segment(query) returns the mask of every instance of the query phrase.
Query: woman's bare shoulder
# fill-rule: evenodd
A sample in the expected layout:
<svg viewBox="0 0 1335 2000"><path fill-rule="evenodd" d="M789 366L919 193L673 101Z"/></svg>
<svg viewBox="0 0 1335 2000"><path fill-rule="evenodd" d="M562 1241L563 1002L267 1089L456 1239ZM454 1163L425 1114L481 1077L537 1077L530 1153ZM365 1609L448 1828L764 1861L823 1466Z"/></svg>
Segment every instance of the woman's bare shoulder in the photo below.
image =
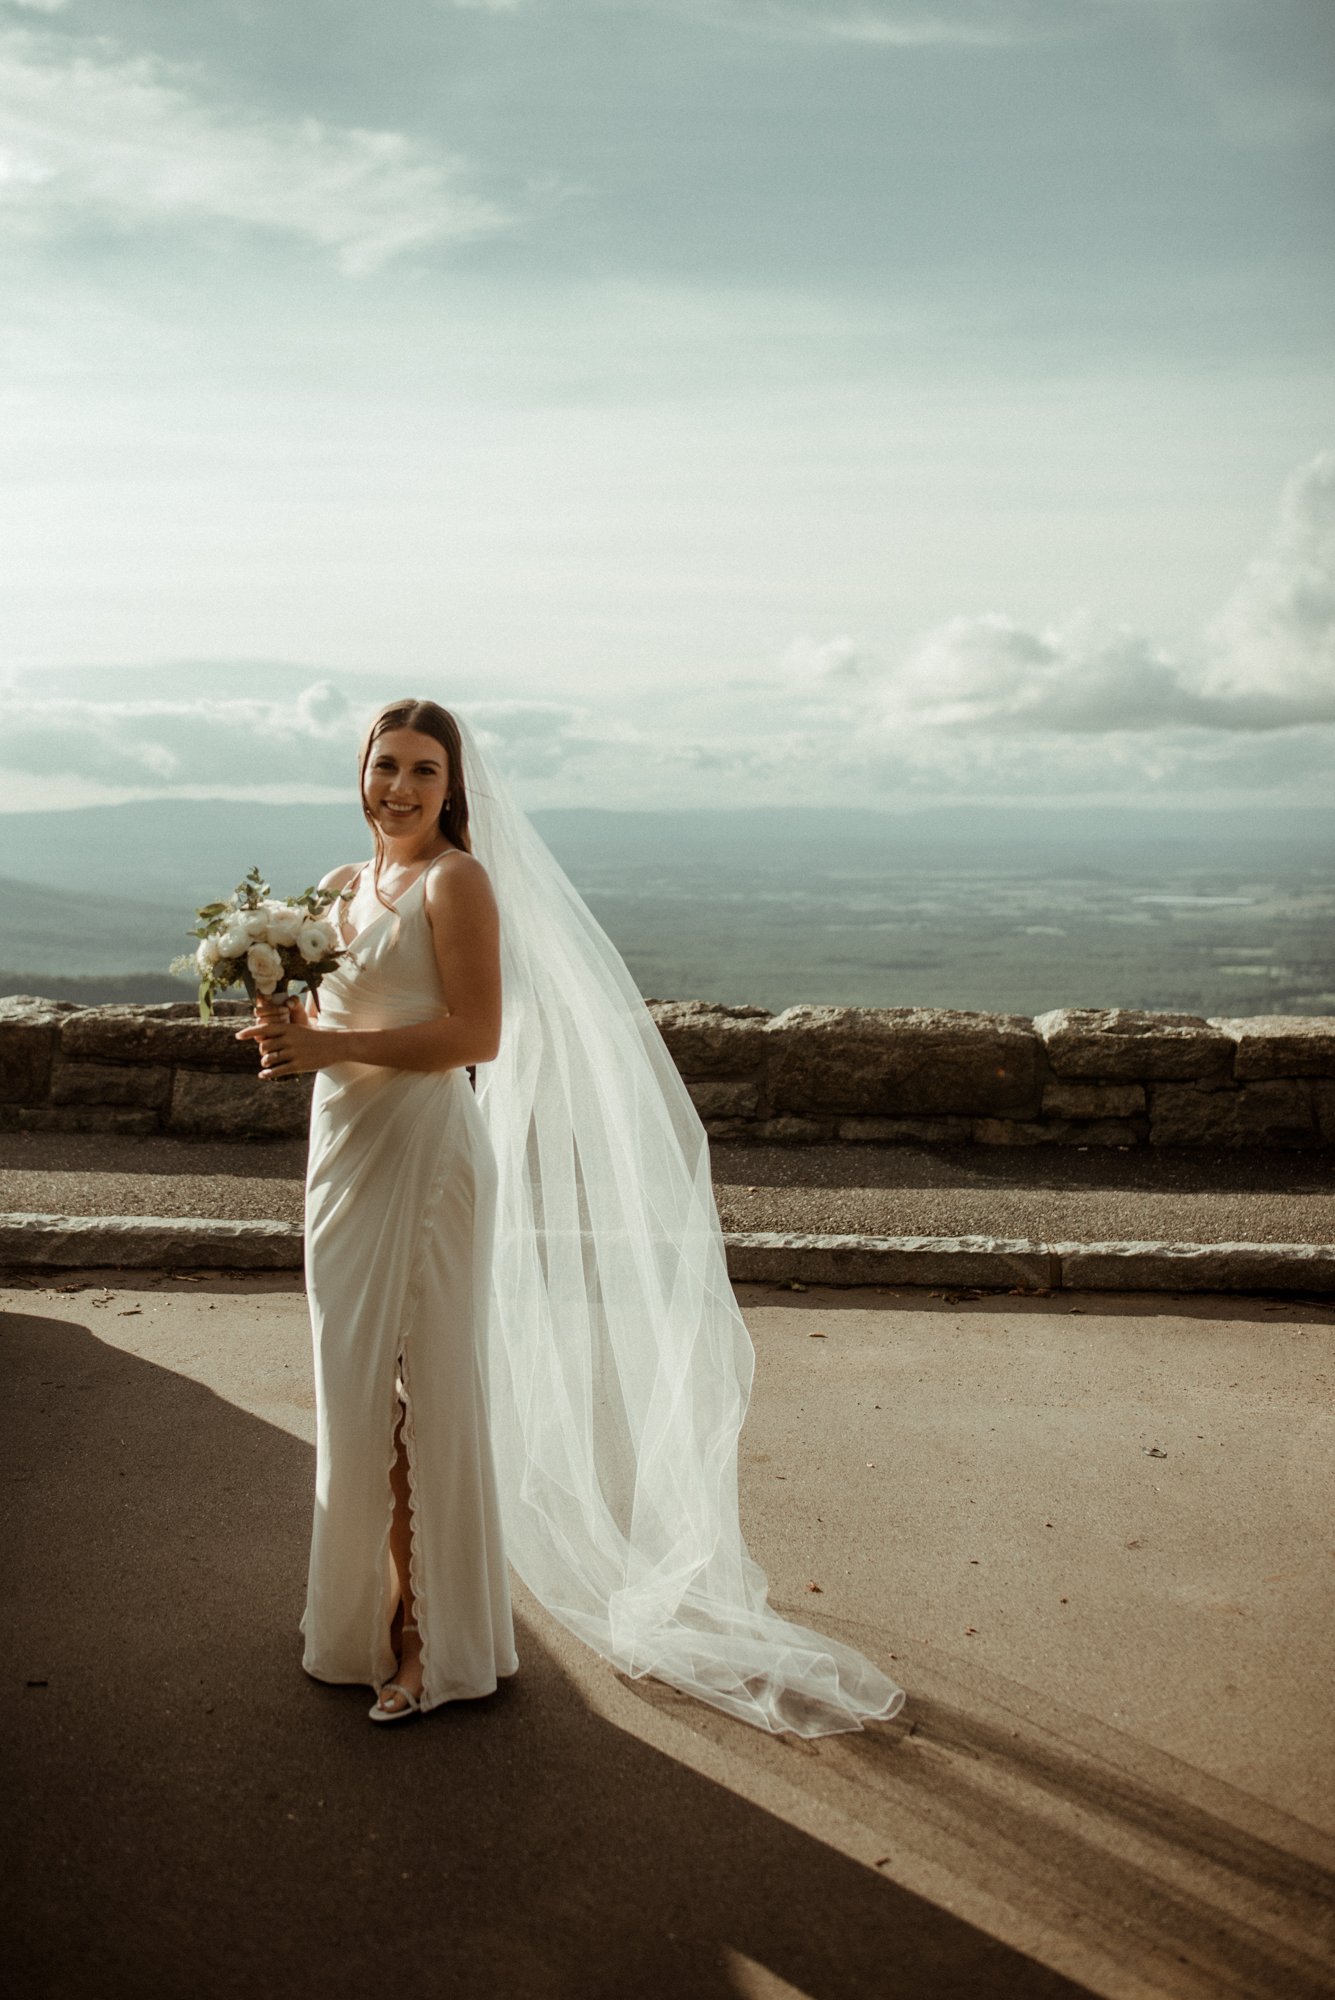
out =
<svg viewBox="0 0 1335 2000"><path fill-rule="evenodd" d="M430 865L426 888L426 902L442 908L448 903L481 907L493 904L494 898L489 874L484 865L473 855L462 850L449 850Z"/></svg>
<svg viewBox="0 0 1335 2000"><path fill-rule="evenodd" d="M365 864L357 863L354 864L343 864L326 873L318 883L318 888L339 890L347 885Z"/></svg>

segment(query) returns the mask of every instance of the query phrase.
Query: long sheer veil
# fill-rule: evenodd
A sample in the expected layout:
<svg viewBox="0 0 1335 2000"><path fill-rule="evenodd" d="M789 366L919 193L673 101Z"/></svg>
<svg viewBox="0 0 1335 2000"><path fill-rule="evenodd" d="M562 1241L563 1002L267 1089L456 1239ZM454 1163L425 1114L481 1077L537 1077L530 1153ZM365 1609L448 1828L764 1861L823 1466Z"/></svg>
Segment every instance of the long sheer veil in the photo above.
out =
<svg viewBox="0 0 1335 2000"><path fill-rule="evenodd" d="M748 1553L738 1516L737 1443L750 1391L755 1355L727 1276L704 1129L628 968L519 806L476 731L460 716L473 848L489 872L501 914L504 1029L498 1059L477 1069L477 1096L500 1167L490 1368L490 1410L509 1557L520 1577L554 1617L629 1676L652 1675L762 1729L818 1736L894 1715L905 1698L895 1683L851 1647L788 1621L768 1606L766 1577Z"/></svg>

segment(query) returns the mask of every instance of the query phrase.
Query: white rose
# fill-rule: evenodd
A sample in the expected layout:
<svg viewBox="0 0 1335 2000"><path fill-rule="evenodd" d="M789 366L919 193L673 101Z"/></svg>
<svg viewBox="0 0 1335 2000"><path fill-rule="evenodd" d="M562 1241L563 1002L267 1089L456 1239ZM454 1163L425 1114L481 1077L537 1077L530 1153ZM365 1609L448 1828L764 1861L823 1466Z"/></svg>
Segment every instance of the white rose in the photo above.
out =
<svg viewBox="0 0 1335 2000"><path fill-rule="evenodd" d="M262 904L256 909L241 913L240 921L252 941L266 938L269 922L269 914Z"/></svg>
<svg viewBox="0 0 1335 2000"><path fill-rule="evenodd" d="M280 902L272 901L264 906L267 918L266 940L276 946L288 946L296 943L303 927L307 920L305 911L297 906Z"/></svg>
<svg viewBox="0 0 1335 2000"><path fill-rule="evenodd" d="M246 926L237 919L232 919L215 939L220 957L231 959L242 957L246 952L251 941L250 933Z"/></svg>
<svg viewBox="0 0 1335 2000"><path fill-rule="evenodd" d="M213 936L206 936L200 940L195 956L196 967L201 975L210 971L221 956L218 939Z"/></svg>
<svg viewBox="0 0 1335 2000"><path fill-rule="evenodd" d="M331 925L321 920L313 920L303 924L296 938L297 945L304 960L308 963L329 955L334 949L337 942L336 935Z"/></svg>
<svg viewBox="0 0 1335 2000"><path fill-rule="evenodd" d="M246 952L246 962L258 991L267 994L271 994L283 976L284 968L278 951L271 945L261 941L252 944Z"/></svg>

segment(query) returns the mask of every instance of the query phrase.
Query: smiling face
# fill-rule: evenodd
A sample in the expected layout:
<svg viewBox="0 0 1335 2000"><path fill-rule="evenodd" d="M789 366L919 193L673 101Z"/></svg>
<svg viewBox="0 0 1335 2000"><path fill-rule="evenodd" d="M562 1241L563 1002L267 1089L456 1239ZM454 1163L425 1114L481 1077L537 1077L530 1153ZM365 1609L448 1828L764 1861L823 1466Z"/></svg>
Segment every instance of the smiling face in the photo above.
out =
<svg viewBox="0 0 1335 2000"><path fill-rule="evenodd" d="M446 749L435 737L405 728L388 728L373 743L363 779L364 806L389 841L421 840L430 836L438 826L448 792L450 776Z"/></svg>

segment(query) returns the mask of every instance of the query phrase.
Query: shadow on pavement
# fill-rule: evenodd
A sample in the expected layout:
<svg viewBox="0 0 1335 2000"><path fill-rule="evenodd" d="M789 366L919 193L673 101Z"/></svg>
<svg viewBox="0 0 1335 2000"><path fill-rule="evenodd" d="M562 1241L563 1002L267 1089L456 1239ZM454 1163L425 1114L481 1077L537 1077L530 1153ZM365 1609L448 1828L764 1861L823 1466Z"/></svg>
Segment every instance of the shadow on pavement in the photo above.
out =
<svg viewBox="0 0 1335 2000"><path fill-rule="evenodd" d="M6 1585L15 1642L7 1682L4 1887L10 1993L23 2000L77 1995L234 1996L253 1985L288 1996L408 1992L516 1996L723 1996L746 1992L739 1957L816 2000L933 1996L1076 1996L1084 1990L634 1738L590 1710L531 1629L520 1628L521 1674L489 1701L446 1710L398 1731L372 1729L368 1690L324 1688L301 1674L296 1626L303 1598L312 1483L311 1450L195 1383L103 1344L83 1325L15 1314L5 1320L4 1450L16 1518Z"/></svg>
<svg viewBox="0 0 1335 2000"><path fill-rule="evenodd" d="M1328 1191L1335 1179L1335 1153L1318 1145L1304 1150L1149 1146L1139 1145L1124 1151L1114 1147L870 1144L766 1145L715 1141L711 1154L716 1179L778 1187L909 1187L1089 1190L1228 1193Z"/></svg>
<svg viewBox="0 0 1335 2000"><path fill-rule="evenodd" d="M840 1311L863 1312L959 1315L962 1310L977 1315L1091 1318L1097 1321L1115 1318L1137 1322L1166 1318L1205 1324L1222 1320L1234 1325L1286 1323L1328 1325L1335 1321L1335 1298L1325 1295L1288 1294L1276 1296L1211 1292L1002 1291L963 1286L951 1289L916 1287L837 1287L814 1282L793 1288L790 1284L741 1281L734 1288L742 1306L832 1315Z"/></svg>

